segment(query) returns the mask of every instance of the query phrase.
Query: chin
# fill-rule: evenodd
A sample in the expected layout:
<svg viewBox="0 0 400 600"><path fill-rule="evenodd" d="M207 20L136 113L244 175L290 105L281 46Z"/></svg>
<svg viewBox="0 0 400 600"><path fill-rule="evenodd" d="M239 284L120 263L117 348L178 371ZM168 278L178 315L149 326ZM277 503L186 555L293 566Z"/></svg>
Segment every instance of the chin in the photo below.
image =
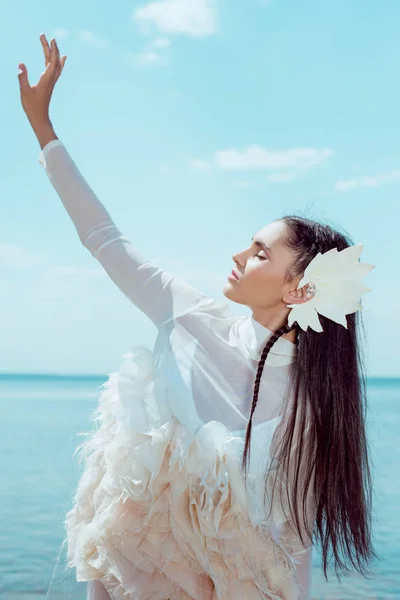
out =
<svg viewBox="0 0 400 600"><path fill-rule="evenodd" d="M223 285L222 291L225 297L232 301L240 304L241 302L237 299L236 294L234 288L234 286L229 284L230 283L227 283Z"/></svg>
<svg viewBox="0 0 400 600"><path fill-rule="evenodd" d="M232 295L232 286L231 286L228 284L224 284L223 289L222 287L222 291L224 295L224 296L230 299Z"/></svg>

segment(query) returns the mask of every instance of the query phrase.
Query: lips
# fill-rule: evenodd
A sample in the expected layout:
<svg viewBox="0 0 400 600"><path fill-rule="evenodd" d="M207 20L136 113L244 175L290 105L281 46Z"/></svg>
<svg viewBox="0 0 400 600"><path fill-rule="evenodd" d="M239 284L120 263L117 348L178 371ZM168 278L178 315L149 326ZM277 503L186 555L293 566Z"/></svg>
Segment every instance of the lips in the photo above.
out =
<svg viewBox="0 0 400 600"><path fill-rule="evenodd" d="M239 278L234 270L231 271L233 272L231 272L234 277L238 280Z"/></svg>

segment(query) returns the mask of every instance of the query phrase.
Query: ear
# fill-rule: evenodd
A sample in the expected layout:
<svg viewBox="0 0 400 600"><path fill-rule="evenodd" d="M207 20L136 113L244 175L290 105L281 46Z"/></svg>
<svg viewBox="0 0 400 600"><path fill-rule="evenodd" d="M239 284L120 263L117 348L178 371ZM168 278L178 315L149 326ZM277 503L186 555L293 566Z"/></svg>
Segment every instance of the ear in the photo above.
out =
<svg viewBox="0 0 400 600"><path fill-rule="evenodd" d="M306 286L301 287L303 288L289 290L284 293L282 300L285 304L301 304L308 301L308 299L306 296Z"/></svg>

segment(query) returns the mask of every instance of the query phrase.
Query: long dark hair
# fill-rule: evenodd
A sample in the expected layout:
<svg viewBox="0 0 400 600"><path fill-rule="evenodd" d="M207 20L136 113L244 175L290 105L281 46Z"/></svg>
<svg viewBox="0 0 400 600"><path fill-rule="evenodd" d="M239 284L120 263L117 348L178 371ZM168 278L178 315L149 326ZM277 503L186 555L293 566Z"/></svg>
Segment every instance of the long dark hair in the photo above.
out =
<svg viewBox="0 0 400 600"><path fill-rule="evenodd" d="M347 316L347 329L319 314L323 332L303 331L294 323L292 327L284 324L268 341L259 360L250 417L246 432L242 468L247 476L253 415L257 404L260 383L265 361L271 348L280 337L295 327L296 332L297 359L291 366L291 389L293 393L293 408L283 434L277 463L287 476L295 429L299 431L291 507L291 515L303 543L298 510L298 485L300 468L304 474L301 479L302 490L303 522L310 539L320 540L324 574L327 581L328 551L332 548L336 575L340 580L338 569L348 573L347 561L366 578L369 562L376 557L371 540L372 504L372 482L365 425L367 403L364 358L359 341L359 331L364 333L360 311ZM300 216L290 215L281 219L286 225L287 232L285 243L293 254L293 262L285 276L285 282L302 275L310 262L319 252L324 253L336 246L339 251L353 244L350 237L337 231L330 226ZM311 483L316 505L315 529L311 528L306 518L306 501ZM306 412L309 416L309 431L306 437Z"/></svg>

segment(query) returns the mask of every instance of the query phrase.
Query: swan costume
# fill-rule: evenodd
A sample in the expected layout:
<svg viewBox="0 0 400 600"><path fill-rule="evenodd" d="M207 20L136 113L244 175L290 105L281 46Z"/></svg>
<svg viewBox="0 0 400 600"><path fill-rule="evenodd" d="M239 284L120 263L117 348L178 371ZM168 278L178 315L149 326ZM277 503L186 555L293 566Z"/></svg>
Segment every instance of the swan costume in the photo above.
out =
<svg viewBox="0 0 400 600"><path fill-rule="evenodd" d="M270 350L262 375L257 406L254 416L247 487L241 469L245 433L250 411L258 359L272 332L252 318L231 315L227 304L220 303L141 256L117 227L82 175L64 145L58 138L45 145L38 158L77 230L80 240L126 297L156 326L158 333L153 350L137 345L124 359L118 372L112 373L101 388L93 431L80 449L86 464L65 522L69 565L76 570L77 581L87 581L89 599L136 600L310 600L312 545L304 529L304 546L291 519L286 493L292 482L277 478L275 494L271 494L277 466L271 459L272 450L291 408L289 380L296 353L296 345L281 337ZM310 494L306 510L312 525L315 518L315 502Z"/></svg>

